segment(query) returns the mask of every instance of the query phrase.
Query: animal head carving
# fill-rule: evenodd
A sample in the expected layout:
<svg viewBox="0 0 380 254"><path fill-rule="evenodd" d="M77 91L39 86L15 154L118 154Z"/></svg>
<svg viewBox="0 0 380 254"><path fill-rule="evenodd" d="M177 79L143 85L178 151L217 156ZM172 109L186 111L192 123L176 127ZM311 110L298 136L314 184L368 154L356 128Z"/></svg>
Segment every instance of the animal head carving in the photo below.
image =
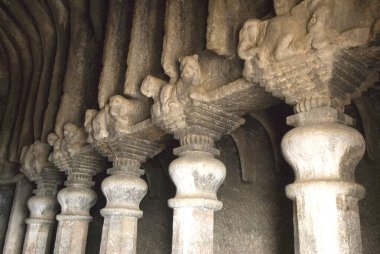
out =
<svg viewBox="0 0 380 254"><path fill-rule="evenodd" d="M146 77L142 83L141 89L141 93L147 97L149 98L153 98L155 102L159 99L159 95L163 86L167 83L160 79L159 79L149 75L149 76Z"/></svg>
<svg viewBox="0 0 380 254"><path fill-rule="evenodd" d="M36 169L40 170L43 168L51 166L48 160L49 155L51 151L51 147L47 144L37 140L33 145L33 156L34 160L33 161L33 165Z"/></svg>
<svg viewBox="0 0 380 254"><path fill-rule="evenodd" d="M179 58L180 66L181 80L185 82L186 83L194 85L199 85L201 82L201 75L202 77L200 62L199 64L199 59L198 55L193 55L191 56L187 56Z"/></svg>
<svg viewBox="0 0 380 254"><path fill-rule="evenodd" d="M50 145L42 142L38 140L35 143L29 146L25 146L22 148L20 160L22 165L22 170L29 179L33 181L39 177L42 170L44 168L50 167L51 165L48 160L51 149Z"/></svg>
<svg viewBox="0 0 380 254"><path fill-rule="evenodd" d="M146 101L138 99L132 98L125 98L120 95L115 95L110 98L110 102L107 108L107 114L106 114L109 118L106 117L106 125L113 125L113 131L117 132L121 131L122 132L129 127L138 123L148 118L149 116L149 112L150 108L147 106Z"/></svg>
<svg viewBox="0 0 380 254"><path fill-rule="evenodd" d="M73 155L82 151L82 149L88 146L87 140L87 136L83 129L71 123L66 123L63 127L63 131L64 139L61 143L61 149L66 150L68 150L67 151L69 155Z"/></svg>

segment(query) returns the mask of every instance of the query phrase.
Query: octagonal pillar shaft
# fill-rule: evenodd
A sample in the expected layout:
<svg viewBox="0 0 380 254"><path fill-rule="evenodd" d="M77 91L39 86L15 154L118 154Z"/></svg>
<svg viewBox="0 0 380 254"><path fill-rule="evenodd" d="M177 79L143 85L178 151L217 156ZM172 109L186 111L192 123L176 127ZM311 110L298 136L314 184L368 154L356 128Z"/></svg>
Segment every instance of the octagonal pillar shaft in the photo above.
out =
<svg viewBox="0 0 380 254"><path fill-rule="evenodd" d="M321 118L323 112L340 115L335 109L327 107L303 112L288 118L288 122L299 125L287 133L282 140L282 149L285 158L293 168L296 176L295 182L286 187L286 195L294 201L294 214L295 248L297 254L321 254L325 253L356 254L362 253L358 200L364 197L365 189L355 182L354 175L355 167L363 156L365 148L364 139L360 133L337 118L333 120L326 116ZM340 113L341 119L350 119Z"/></svg>
<svg viewBox="0 0 380 254"><path fill-rule="evenodd" d="M57 169L43 169L43 172L40 177L36 180L37 184L37 189L34 190L35 195L28 200L28 206L30 213L29 219L26 220L27 226L27 230L23 249L23 253L28 254L44 254L50 252L50 248L55 220L55 216L58 210L58 204L56 196L58 187L60 180L60 176Z"/></svg>
<svg viewBox="0 0 380 254"><path fill-rule="evenodd" d="M96 193L90 188L93 184L92 177L103 168L103 161L94 150L90 150L90 151L67 158L67 162L59 161L54 162L62 169L68 172L68 179L65 184L67 186L58 193L58 201L61 206L61 214L57 215L58 225L54 254L81 254L85 253L88 231L88 226L92 219L90 215L90 209L95 203L97 199Z"/></svg>
<svg viewBox="0 0 380 254"><path fill-rule="evenodd" d="M197 253L213 253L213 247L214 211L218 210L222 208L222 202L218 201L216 194L226 175L226 168L222 162L213 157L220 152L213 147L213 139L204 135L190 134L181 138L181 147L175 149L174 153L180 156L169 165L169 172L171 177L177 188L176 196L169 200L169 206L174 208L172 249L172 253L176 254Z"/></svg>
<svg viewBox="0 0 380 254"><path fill-rule="evenodd" d="M145 173L140 167L142 162L158 153L162 148L161 146L152 141L135 137L131 134L125 134L117 133L108 140L108 145L112 155L110 157L113 161L113 167L108 170L109 175L102 183L102 190L107 199L107 206L101 210L104 220L100 252L102 254L127 253L136 254L137 242L137 229L138 219L142 217L143 213L139 208L139 204L147 192L148 187L146 182L139 177Z"/></svg>

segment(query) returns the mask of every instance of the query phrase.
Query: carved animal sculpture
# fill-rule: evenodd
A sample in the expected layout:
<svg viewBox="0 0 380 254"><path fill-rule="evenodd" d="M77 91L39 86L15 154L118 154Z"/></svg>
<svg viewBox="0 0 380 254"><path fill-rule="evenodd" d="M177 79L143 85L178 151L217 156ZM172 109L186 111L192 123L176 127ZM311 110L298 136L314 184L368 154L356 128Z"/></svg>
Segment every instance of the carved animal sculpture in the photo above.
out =
<svg viewBox="0 0 380 254"><path fill-rule="evenodd" d="M48 134L47 139L48 144L53 147L53 153L51 153L49 157L49 161L53 162L53 161L61 158L62 156L61 148L62 138L57 136L56 133L53 132Z"/></svg>
<svg viewBox="0 0 380 254"><path fill-rule="evenodd" d="M158 120L162 114L161 111L161 106L160 95L163 88L167 83L166 82L162 80L149 75L149 76L146 77L142 83L141 89L141 93L147 97L153 99L154 103L151 108L151 114L153 122L157 123L160 127L159 120Z"/></svg>
<svg viewBox="0 0 380 254"><path fill-rule="evenodd" d="M99 111L99 112L94 118L92 124L93 122L93 135L94 139L98 142L103 142L108 138L109 134L108 129L107 131L106 117L106 113L105 109L103 109Z"/></svg>
<svg viewBox="0 0 380 254"><path fill-rule="evenodd" d="M63 127L64 140L63 140L61 144L61 149L63 145L63 147L68 153L71 156L82 152L84 148L88 146L87 140L87 136L83 129L71 123L66 123Z"/></svg>
<svg viewBox="0 0 380 254"><path fill-rule="evenodd" d="M51 166L48 160L49 155L51 150L51 148L49 145L49 144L41 142L42 141L37 140L33 145L32 147L33 147L32 153L33 155L33 167L38 171L42 170L44 168Z"/></svg>
<svg viewBox="0 0 380 254"><path fill-rule="evenodd" d="M179 58L180 66L180 78L176 85L176 90L177 90L176 94L178 98L181 103L187 103L190 98L190 94L196 90L201 88L202 73L198 55L194 55L192 56L188 56Z"/></svg>
<svg viewBox="0 0 380 254"><path fill-rule="evenodd" d="M140 122L148 118L149 116L149 109L143 101L136 99L127 99L120 95L116 95L110 98L109 109L109 113L111 117L115 120L114 124L115 126L114 130L117 131L122 131L122 130Z"/></svg>
<svg viewBox="0 0 380 254"><path fill-rule="evenodd" d="M303 24L304 20L297 20L297 16L285 15L283 16L278 16L270 20L261 21L254 19L247 21L240 32L240 37L238 49L238 53L241 58L245 60L252 60L256 57L261 65L267 65L271 61L279 61L284 60L306 51L305 46L307 43L303 40L306 33L306 28Z"/></svg>

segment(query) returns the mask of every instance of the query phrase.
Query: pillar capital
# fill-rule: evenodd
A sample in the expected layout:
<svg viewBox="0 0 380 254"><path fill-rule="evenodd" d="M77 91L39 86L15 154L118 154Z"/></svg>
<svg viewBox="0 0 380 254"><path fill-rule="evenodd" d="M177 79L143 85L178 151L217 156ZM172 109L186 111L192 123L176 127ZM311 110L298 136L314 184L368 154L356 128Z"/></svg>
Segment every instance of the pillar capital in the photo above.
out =
<svg viewBox="0 0 380 254"><path fill-rule="evenodd" d="M241 30L238 49L239 56L245 61L243 75L247 80L257 82L275 96L283 99L289 104L294 106L297 113L324 106L334 107L339 111L343 111L343 107L350 103L351 99L357 97L378 79L376 68L378 68L379 49L378 30L379 17L373 17L370 13L375 11L376 4L361 7L360 14L355 16L355 21L348 22L358 10L355 1L351 0L340 3L336 1L334 5L330 5L325 1L308 0L295 5L290 12L270 19L261 21L256 19L248 20ZM342 23L341 20L348 20Z"/></svg>
<svg viewBox="0 0 380 254"><path fill-rule="evenodd" d="M86 111L85 127L86 131L89 135L89 141L95 149L102 154L107 156L109 160L113 162L113 167L106 172L111 175L102 181L102 190L107 199L107 206L100 211L105 219L102 234L101 248L100 253L115 253L122 249L129 253L135 253L136 249L137 231L137 219L141 218L143 213L139 208L139 204L147 192L148 187L145 181L139 177L145 173L141 166L147 159L154 156L163 150L164 146L162 139L165 133L152 124L151 119L147 119L146 115L146 104L136 99L127 99L123 96L117 95L110 98L110 102L102 109L98 112L93 110Z"/></svg>
<svg viewBox="0 0 380 254"><path fill-rule="evenodd" d="M263 105L273 103L273 99L266 100L267 96L258 89L256 84L250 84L243 80L238 80L208 91L205 81L206 75L202 70L201 58L197 55L183 57L179 58L180 68L180 78L176 81L169 83L149 75L143 82L141 91L145 96L153 98L154 102L151 112L153 123L180 141L180 147L174 149L174 154L180 156L169 165L169 173L176 187L176 196L168 201L168 205L174 209L173 228L172 253L213 253L213 234L214 212L222 208L222 202L217 199L217 191L226 176L226 169L223 163L214 157L219 155L219 150L215 149L214 142L223 135L230 133L244 123L244 119L240 117L241 112L247 109L247 103L251 97L241 97L242 101L237 100L239 93L252 95L254 90L259 93L258 98L262 98Z"/></svg>
<svg viewBox="0 0 380 254"><path fill-rule="evenodd" d="M35 182L37 187L34 191L35 195L30 198L27 203L30 213L30 217L25 221L28 225L24 246L24 253L44 253L48 251L50 244L55 216L58 210L58 203L56 197L58 191L58 187L62 182L62 176L59 171L48 159L51 149L49 144L38 141L31 145L23 147L20 160L22 165L21 170L30 180Z"/></svg>
<svg viewBox="0 0 380 254"><path fill-rule="evenodd" d="M60 190L57 196L59 202L61 206L61 214L57 215L57 219L59 223L58 227L54 253L84 253L87 235L88 223L93 219L90 215L90 209L95 203L97 198L95 193L91 188L93 185L92 177L104 169L104 161L89 143L87 143L87 135L83 129L71 123L66 123L63 128L63 137L60 137L54 133L49 134L48 139L49 143L54 149L49 158L60 170L65 172L67 176L64 189Z"/></svg>

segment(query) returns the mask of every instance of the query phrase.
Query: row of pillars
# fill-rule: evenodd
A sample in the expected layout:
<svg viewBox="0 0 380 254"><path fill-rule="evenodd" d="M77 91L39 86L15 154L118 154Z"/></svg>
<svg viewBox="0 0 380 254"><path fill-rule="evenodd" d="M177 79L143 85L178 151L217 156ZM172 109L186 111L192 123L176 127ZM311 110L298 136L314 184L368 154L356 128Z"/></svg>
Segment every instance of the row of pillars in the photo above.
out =
<svg viewBox="0 0 380 254"><path fill-rule="evenodd" d="M286 193L294 202L295 253L306 254L345 253L362 253L358 202L364 195L364 188L354 182L354 170L363 155L365 144L362 135L354 129L348 126L352 121L332 107L322 107L288 117L288 123L296 127L286 134L282 142L283 155L293 168L296 176L295 182L286 188ZM216 198L217 190L225 178L226 170L222 162L215 158L219 151L214 148L215 135L187 133L176 137L180 140L181 147L175 149L175 154L180 156L170 164L169 171L177 190L176 196L169 200L169 206L174 209L173 224L172 253L213 253L213 233L214 212L222 208L222 203ZM58 201L61 206L61 214L55 216L58 204L56 196L60 177L47 167L42 177L38 179L35 194L28 202L31 217L25 221L28 226L22 253L48 253L52 241L53 225L55 218L59 221L54 250L56 254L68 254L85 253L88 226L91 219L89 211L96 201L96 194L91 188L93 175L100 170L95 167L101 167L101 160L92 150L61 163L71 165L65 187L57 193ZM138 206L147 191L147 184L140 177L144 172L140 168L141 162L157 153L158 147L144 140L126 135L113 140L110 144L113 155L113 168L108 170L109 176L102 183L102 189L107 199L107 205L101 212L105 219L102 234L100 253L136 253L137 221L143 216ZM5 246L5 253L17 253L17 243L10 247ZM133 148L139 150L134 157L124 151ZM22 240L20 233L13 241ZM11 233L13 238L18 234ZM16 198L22 197L16 194Z"/></svg>

